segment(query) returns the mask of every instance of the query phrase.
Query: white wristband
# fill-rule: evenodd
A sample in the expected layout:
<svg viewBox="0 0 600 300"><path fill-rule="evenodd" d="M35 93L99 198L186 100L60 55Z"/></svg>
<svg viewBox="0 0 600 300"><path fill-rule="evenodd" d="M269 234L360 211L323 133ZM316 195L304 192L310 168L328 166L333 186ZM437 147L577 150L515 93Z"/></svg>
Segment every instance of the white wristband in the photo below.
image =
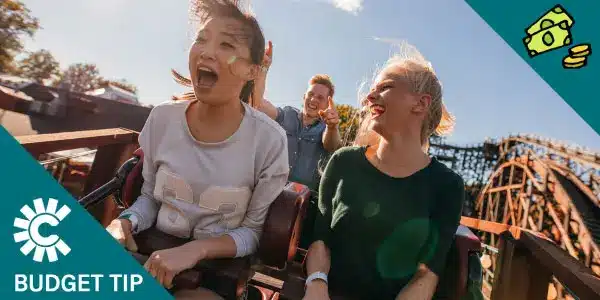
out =
<svg viewBox="0 0 600 300"><path fill-rule="evenodd" d="M307 285L311 282L315 280L321 280L325 282L326 284L328 283L328 279L327 274L318 271L313 273L308 276L305 282L305 285Z"/></svg>

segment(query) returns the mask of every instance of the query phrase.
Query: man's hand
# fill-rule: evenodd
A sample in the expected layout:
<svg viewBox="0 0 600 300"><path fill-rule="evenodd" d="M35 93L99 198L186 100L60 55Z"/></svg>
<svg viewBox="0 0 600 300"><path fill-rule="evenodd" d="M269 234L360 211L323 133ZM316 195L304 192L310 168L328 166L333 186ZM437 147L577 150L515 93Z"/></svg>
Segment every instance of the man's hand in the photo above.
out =
<svg viewBox="0 0 600 300"><path fill-rule="evenodd" d="M325 123L327 127L327 129L337 129L338 124L340 120L334 104L333 100L331 96L329 96L328 99L328 108L325 110L320 110L319 113L320 116Z"/></svg>
<svg viewBox="0 0 600 300"><path fill-rule="evenodd" d="M106 229L120 244L125 246L128 251L137 252L137 246L133 238L132 231L132 225L130 220L122 219L114 219L107 227Z"/></svg>
<svg viewBox="0 0 600 300"><path fill-rule="evenodd" d="M194 251L194 247L187 246L190 244L186 244L174 248L156 251L151 255L144 265L144 268L154 277L155 277L160 284L167 288L172 288L172 281L175 276L185 270L190 269L196 265L202 258L201 255Z"/></svg>

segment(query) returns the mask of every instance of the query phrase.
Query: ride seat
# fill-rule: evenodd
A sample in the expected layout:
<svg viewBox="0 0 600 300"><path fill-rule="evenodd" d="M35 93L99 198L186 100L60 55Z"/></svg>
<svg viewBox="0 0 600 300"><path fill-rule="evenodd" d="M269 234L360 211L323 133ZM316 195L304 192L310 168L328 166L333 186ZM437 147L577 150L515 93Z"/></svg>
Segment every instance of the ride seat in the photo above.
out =
<svg viewBox="0 0 600 300"><path fill-rule="evenodd" d="M208 287L227 299L239 298L245 290L245 286L252 276L251 263L261 263L276 269L283 269L294 259L296 252L303 220L310 194L308 187L293 182L287 184L282 192L271 205L268 212L257 252L252 256L240 258L211 260L202 262L192 269L184 271L174 278L174 287L184 289L194 288L201 285ZM153 227L133 236L138 246L138 253L131 253L141 264L155 251L179 246L189 241L166 234ZM118 194L122 202L127 206L133 204L140 194L143 181L142 171L144 153L140 147L133 153L134 159L128 163L134 163L134 167L122 168L131 170L124 176L124 182Z"/></svg>
<svg viewBox="0 0 600 300"><path fill-rule="evenodd" d="M454 241L447 256L447 262L443 274L440 278L436 293L436 299L448 299L455 300L462 299L468 293L468 288L469 280L480 282L482 278L482 269L479 257L482 247L479 239L467 226L459 225L454 236Z"/></svg>

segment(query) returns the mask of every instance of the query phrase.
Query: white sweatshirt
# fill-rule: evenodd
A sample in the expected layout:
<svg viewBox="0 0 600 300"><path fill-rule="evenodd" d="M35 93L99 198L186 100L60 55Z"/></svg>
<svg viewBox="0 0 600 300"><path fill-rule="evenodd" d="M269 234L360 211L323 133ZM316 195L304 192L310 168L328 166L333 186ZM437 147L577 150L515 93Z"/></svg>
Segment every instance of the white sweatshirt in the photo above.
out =
<svg viewBox="0 0 600 300"><path fill-rule="evenodd" d="M144 182L141 195L133 205L121 214L130 214L135 233L148 229L156 222L157 229L169 234L185 238L203 239L229 234L237 245L237 257L249 255L256 250L269 206L281 192L286 184L289 171L286 135L282 128L266 115L243 103L245 113L239 129L227 140L216 143L205 143L195 140L189 130L185 115L190 101L161 103L152 110L139 136L139 144L144 152L143 173Z"/></svg>

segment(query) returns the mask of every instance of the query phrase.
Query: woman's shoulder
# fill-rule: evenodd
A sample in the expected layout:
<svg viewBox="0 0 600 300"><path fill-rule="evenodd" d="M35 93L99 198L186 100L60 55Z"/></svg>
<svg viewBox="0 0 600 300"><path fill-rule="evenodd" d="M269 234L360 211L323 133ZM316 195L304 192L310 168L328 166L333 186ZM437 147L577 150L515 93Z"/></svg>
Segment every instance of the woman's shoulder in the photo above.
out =
<svg viewBox="0 0 600 300"><path fill-rule="evenodd" d="M335 151L333 155L337 157L345 157L350 156L363 155L367 147L365 146L359 146L351 145L349 146L344 146Z"/></svg>
<svg viewBox="0 0 600 300"><path fill-rule="evenodd" d="M330 160L341 161L345 161L352 160L356 161L356 159L360 158L365 155L364 154L366 150L366 146L346 146L342 147L337 150L331 155Z"/></svg>
<svg viewBox="0 0 600 300"><path fill-rule="evenodd" d="M190 101L186 100L169 100L160 103L153 107L150 113L150 116L162 116L166 114L169 115L174 113L178 113L186 109Z"/></svg>
<svg viewBox="0 0 600 300"><path fill-rule="evenodd" d="M449 167L435 158L433 158L433 172L430 173L435 178L435 182L436 182L445 187L450 188L464 188L464 181L462 177L457 172L453 170Z"/></svg>

